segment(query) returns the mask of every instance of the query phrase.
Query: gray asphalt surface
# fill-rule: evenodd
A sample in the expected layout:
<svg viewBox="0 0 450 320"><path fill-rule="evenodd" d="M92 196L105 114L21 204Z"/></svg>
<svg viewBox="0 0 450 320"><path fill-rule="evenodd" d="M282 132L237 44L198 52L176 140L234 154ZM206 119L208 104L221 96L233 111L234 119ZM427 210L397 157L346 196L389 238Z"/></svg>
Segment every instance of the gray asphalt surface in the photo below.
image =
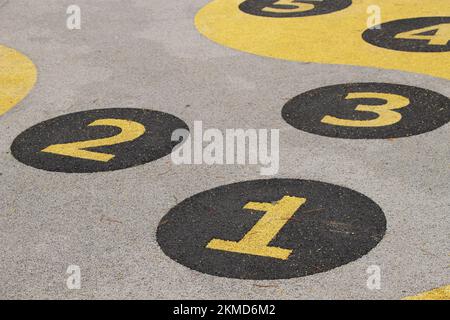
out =
<svg viewBox="0 0 450 320"><path fill-rule="evenodd" d="M38 69L38 82L28 97L0 119L0 298L46 298L255 299L397 299L449 284L449 217L450 207L449 184L449 125L421 135L391 140L357 140L335 139L311 134L294 129L281 118L281 109L288 100L301 93L318 87L349 82L386 82L417 86L450 96L449 81L411 73L347 66L310 64L269 59L232 50L214 43L198 34L193 23L194 15L209 0L187 1L164 0L104 1L76 0L82 11L82 29L71 31L66 28L66 8L74 1L14 0L0 7L1 44L17 49L32 59ZM175 115L192 127L194 121L201 120L206 128L280 128L280 172L274 177L317 180L342 186L358 191L376 202L384 211L387 222L386 235L376 248L358 260L324 273L286 280L257 281L221 278L191 270L166 256L156 243L156 229L161 218L177 203L197 193L226 184L261 178L258 166L216 165L173 165L169 156L140 166L117 171L88 174L67 174L43 171L24 165L12 157L9 148L17 135L39 122L65 114L85 110L114 107L154 109ZM68 290L66 285L68 265L79 265L81 269L81 290ZM381 290L369 290L366 285L368 267L374 264L381 267Z"/></svg>

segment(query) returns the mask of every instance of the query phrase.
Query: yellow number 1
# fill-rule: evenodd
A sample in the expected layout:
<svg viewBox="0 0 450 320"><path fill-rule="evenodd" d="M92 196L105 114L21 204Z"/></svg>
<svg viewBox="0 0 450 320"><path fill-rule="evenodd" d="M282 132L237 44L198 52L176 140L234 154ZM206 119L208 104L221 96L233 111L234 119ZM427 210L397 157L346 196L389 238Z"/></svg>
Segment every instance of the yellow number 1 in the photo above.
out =
<svg viewBox="0 0 450 320"><path fill-rule="evenodd" d="M354 92L347 95L344 99L379 99L387 101L382 105L358 105L354 110L361 111L372 112L380 116L371 120L356 120L342 119L327 115L322 118L321 122L324 123L338 126L359 127L380 127L394 124L400 121L402 117L401 113L392 110L402 108L408 106L410 102L409 98L394 94L371 92Z"/></svg>
<svg viewBox="0 0 450 320"><path fill-rule="evenodd" d="M301 198L289 196L285 196L274 204L270 203L249 202L243 208L247 209L267 212L239 242L218 239L214 239L209 242L206 248L217 250L268 257L285 260L290 256L293 250L269 246L269 244L283 227L292 217L301 205L306 202L306 198Z"/></svg>

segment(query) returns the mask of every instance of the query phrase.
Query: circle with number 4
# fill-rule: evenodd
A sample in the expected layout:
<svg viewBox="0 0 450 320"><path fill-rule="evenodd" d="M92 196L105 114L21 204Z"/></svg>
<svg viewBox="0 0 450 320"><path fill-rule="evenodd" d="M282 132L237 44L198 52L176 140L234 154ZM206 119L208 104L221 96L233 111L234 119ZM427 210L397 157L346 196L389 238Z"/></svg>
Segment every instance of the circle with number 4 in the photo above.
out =
<svg viewBox="0 0 450 320"><path fill-rule="evenodd" d="M65 115L42 122L21 133L14 141L11 147L12 154L16 159L25 164L42 170L72 173L82 173L117 170L135 166L156 160L171 153L173 148L182 141L171 141L172 133L178 129L188 130L188 126L180 119L172 115L157 111L141 109L115 108L113 109L101 109L79 112Z"/></svg>
<svg viewBox="0 0 450 320"><path fill-rule="evenodd" d="M318 88L298 95L285 104L282 110L282 117L290 125L300 130L319 135L331 137L354 139L380 139L406 137L420 134L434 130L444 125L450 121L450 99L443 95L429 90L411 86L383 83L349 83Z"/></svg>
<svg viewBox="0 0 450 320"><path fill-rule="evenodd" d="M170 210L161 220L157 230L157 240L164 253L177 262L194 270L217 276L244 279L284 279L305 276L327 271L346 264L365 255L380 242L386 232L386 222L384 214L379 206L369 198L355 191L339 186L316 181L289 179L267 179L241 182L223 186L199 193L183 201Z"/></svg>
<svg viewBox="0 0 450 320"><path fill-rule="evenodd" d="M450 17L422 17L398 20L383 23L367 30L363 34L363 39L369 43L379 47L386 48L394 50L412 52L446 52L450 51Z"/></svg>

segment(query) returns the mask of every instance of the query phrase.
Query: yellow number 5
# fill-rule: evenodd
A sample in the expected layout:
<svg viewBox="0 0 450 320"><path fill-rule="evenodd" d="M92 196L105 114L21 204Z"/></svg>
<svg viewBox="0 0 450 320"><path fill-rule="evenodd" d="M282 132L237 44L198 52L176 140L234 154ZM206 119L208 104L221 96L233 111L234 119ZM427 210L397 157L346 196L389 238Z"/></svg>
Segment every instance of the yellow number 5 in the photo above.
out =
<svg viewBox="0 0 450 320"><path fill-rule="evenodd" d="M278 1L272 4L273 5L281 5L290 7L288 8L282 8L266 7L261 10L267 12L281 13L290 12L288 13L295 12L304 12L312 10L316 6L313 4L307 3L297 4L293 2L297 2L294 0L278 0ZM321 0L315 0L318 1L323 1Z"/></svg>
<svg viewBox="0 0 450 320"><path fill-rule="evenodd" d="M211 240L206 247L210 249L268 257L285 260L290 256L293 250L269 246L269 244L283 227L292 217L301 205L305 203L306 199L297 197L285 196L275 204L269 203L248 202L243 209L257 210L267 212L244 237L239 242L216 239Z"/></svg>
<svg viewBox="0 0 450 320"><path fill-rule="evenodd" d="M107 162L114 158L115 156L111 154L102 153L85 150L83 149L105 146L109 146L121 143L132 141L143 135L146 131L144 126L141 124L133 121L117 119L99 119L89 124L88 126L111 126L120 128L121 132L115 136L107 138L86 141L52 145L42 150L43 152L66 156L76 158L78 158L103 162Z"/></svg>
<svg viewBox="0 0 450 320"><path fill-rule="evenodd" d="M321 122L327 124L339 126L356 127L380 127L394 124L400 121L402 117L401 113L392 110L403 108L409 105L410 101L408 98L394 94L371 92L354 92L347 95L344 99L379 99L387 101L382 105L358 105L354 110L366 112L370 112L380 115L376 119L368 120L356 120L342 119L327 115L322 118Z"/></svg>

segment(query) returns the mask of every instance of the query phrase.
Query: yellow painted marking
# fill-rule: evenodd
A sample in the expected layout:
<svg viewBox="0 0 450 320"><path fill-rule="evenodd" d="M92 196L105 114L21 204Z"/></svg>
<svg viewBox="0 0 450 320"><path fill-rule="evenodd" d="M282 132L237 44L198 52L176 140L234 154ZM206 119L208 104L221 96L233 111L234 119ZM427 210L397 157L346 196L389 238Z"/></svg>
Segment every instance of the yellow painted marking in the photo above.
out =
<svg viewBox="0 0 450 320"><path fill-rule="evenodd" d="M101 119L93 122L88 126L111 126L120 128L121 132L115 136L107 138L86 141L52 145L42 150L42 152L51 153L71 157L103 162L107 162L114 158L114 155L90 151L83 149L105 146L109 146L135 140L136 139L144 134L146 130L142 124L133 121L117 119Z"/></svg>
<svg viewBox="0 0 450 320"><path fill-rule="evenodd" d="M434 289L433 290L418 294L418 295L406 297L402 299L405 300L450 300L450 285L449 285Z"/></svg>
<svg viewBox="0 0 450 320"><path fill-rule="evenodd" d="M211 240L206 247L210 249L268 257L285 260L290 256L293 250L269 246L269 244L275 237L283 227L292 217L301 205L305 203L306 199L297 197L285 196L275 204L269 203L248 202L243 209L262 211L267 212L239 242L217 239Z"/></svg>
<svg viewBox="0 0 450 320"><path fill-rule="evenodd" d="M403 108L410 104L410 100L408 98L394 94L371 92L354 92L347 95L345 99L368 99L373 98L385 100L386 103L382 105L359 105L354 109L360 111L372 112L380 115L376 119L368 120L354 120L342 119L327 115L320 121L323 123L339 126L360 127L377 127L391 125L400 121L402 117L401 114L391 110Z"/></svg>
<svg viewBox="0 0 450 320"><path fill-rule="evenodd" d="M394 38L405 39L428 40L430 45L446 45L450 40L450 24L441 24L439 25L433 26L405 32L397 34ZM430 31L436 31L435 35L421 35L421 33L425 33Z"/></svg>
<svg viewBox="0 0 450 320"><path fill-rule="evenodd" d="M366 42L362 38L362 33L368 29L367 23L368 17L367 8L373 4L373 0L353 0L353 4L345 9L328 14L302 17L279 18L256 16L242 12L238 7L244 0L214 0L199 11L195 18L195 24L200 33L219 44L239 50L263 56L296 61L335 64L344 64L415 72L443 78L450 79L450 52L407 52L392 50L375 46ZM382 22L419 17L450 16L450 7L447 0L409 0L377 0L376 4L381 7L382 17ZM447 29L448 24L439 28L441 34L432 38L434 43L443 43L448 36Z"/></svg>
<svg viewBox="0 0 450 320"><path fill-rule="evenodd" d="M287 12L291 13L300 12L305 12L314 9L315 5L310 3L294 3L293 0L280 0L276 2L272 5L287 5L291 7L292 8L282 8L266 7L261 10L267 12L279 13L283 13Z"/></svg>
<svg viewBox="0 0 450 320"><path fill-rule="evenodd" d="M36 82L37 76L37 71L32 61L24 55L13 49L6 47L0 45L0 116L8 111L26 97Z"/></svg>

